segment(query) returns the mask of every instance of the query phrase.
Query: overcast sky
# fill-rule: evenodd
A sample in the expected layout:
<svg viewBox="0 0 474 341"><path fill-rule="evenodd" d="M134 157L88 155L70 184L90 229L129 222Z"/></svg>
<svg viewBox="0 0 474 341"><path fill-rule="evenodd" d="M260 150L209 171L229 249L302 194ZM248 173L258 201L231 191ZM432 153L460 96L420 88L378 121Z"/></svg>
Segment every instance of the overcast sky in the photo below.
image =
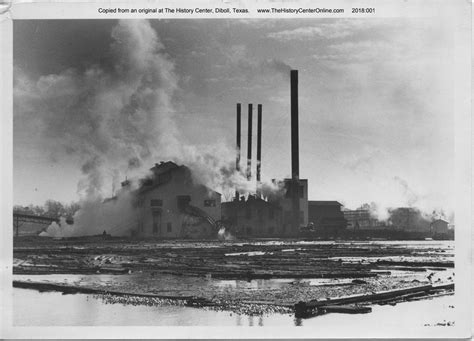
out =
<svg viewBox="0 0 474 341"><path fill-rule="evenodd" d="M263 104L263 131L262 172L265 178L289 177L291 169L290 149L289 68L299 69L300 149L300 177L309 179L309 195L311 200L337 200L351 208L373 201L385 206L419 206L427 210L437 208L452 210L454 157L454 140L452 26L439 20L419 19L334 19L286 20L151 20L151 34L145 24L135 31L135 40L151 36L154 44L159 46L160 62L154 67L163 71L149 82L159 81L166 100L161 97L156 115L170 115L182 143L199 148L219 143L231 148L235 145L235 107L237 102L243 103L243 151L246 151L247 103ZM120 76L115 59L126 30L117 29L116 20L74 20L29 21L15 20L14 25L14 204L42 204L47 198L67 202L78 199L78 185L88 167L77 150L63 143L75 130L63 135L52 128L76 127L73 118L84 114L84 104L96 89L94 82ZM110 165L110 177L120 178L128 173L117 165ZM102 187L105 196L112 192L111 184ZM147 41L138 41L137 49L147 46ZM69 99L79 103L71 109ZM77 110L74 117L65 110ZM95 101L90 107L97 108Z"/></svg>

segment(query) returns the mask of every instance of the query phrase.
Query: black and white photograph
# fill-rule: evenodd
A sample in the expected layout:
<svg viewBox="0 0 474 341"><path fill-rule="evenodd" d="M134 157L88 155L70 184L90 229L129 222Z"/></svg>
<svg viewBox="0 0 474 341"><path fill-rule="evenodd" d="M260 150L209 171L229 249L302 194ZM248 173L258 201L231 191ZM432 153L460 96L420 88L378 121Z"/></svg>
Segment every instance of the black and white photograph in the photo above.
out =
<svg viewBox="0 0 474 341"><path fill-rule="evenodd" d="M355 7L355 3L309 4L295 1L246 5L220 2L196 6L190 3L125 5L111 2L88 4L92 17L23 17L11 20L11 103L9 139L12 154L3 156L10 166L11 187L2 187L4 223L3 244L8 246L10 259L4 260L3 315L10 324L4 337L29 336L28 328L49 327L46 335L61 327L102 327L102 337L138 337L140 332L114 332L116 327L171 327L176 333L150 334L154 337L311 337L470 337L470 289L460 290L458 284L470 288L471 203L470 96L461 75L471 72L460 63L462 47L472 38L459 28L463 10L471 5L455 0L449 10L437 10L425 0L412 7L402 1L386 2L407 10L383 15L383 4Z"/></svg>

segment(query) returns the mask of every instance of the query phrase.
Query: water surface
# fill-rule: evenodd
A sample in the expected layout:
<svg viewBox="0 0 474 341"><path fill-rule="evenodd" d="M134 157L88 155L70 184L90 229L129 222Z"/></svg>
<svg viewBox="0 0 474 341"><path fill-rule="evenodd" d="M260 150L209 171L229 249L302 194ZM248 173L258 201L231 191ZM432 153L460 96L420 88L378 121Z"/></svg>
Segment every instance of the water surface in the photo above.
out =
<svg viewBox="0 0 474 341"><path fill-rule="evenodd" d="M41 293L35 290L13 288L13 322L15 326L281 326L307 326L311 327L326 326L334 326L334 328L373 328L374 324L381 328L393 328L397 326L410 327L431 327L441 324L454 321L455 315L455 310L453 306L454 296L443 296L429 300L401 303L394 306L373 306L373 313L356 315L340 314L329 314L308 319L297 319L291 314L274 314L259 316L238 315L234 313L201 309L179 306L137 306L118 304L106 304L91 295L78 294L72 295L65 295L55 292L47 292Z"/></svg>

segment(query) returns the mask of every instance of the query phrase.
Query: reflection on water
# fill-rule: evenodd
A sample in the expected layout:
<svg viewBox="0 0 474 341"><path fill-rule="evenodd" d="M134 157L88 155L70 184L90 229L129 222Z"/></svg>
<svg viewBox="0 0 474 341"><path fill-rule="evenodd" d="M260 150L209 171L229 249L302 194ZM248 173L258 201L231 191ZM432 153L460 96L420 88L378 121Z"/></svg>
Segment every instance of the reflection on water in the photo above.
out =
<svg viewBox="0 0 474 341"><path fill-rule="evenodd" d="M193 289L198 286L205 287L214 287L218 289L265 290L279 289L290 284L301 284L314 286L331 284L336 285L346 283L350 283L352 279L303 278L299 279L290 278L254 279L249 281L243 280L223 280L211 278L197 277L188 277L168 275L161 274L157 276L150 277L146 274L134 273L125 275L96 274L90 275L62 274L34 275L14 275L14 280L54 283L58 283L87 286L110 286L127 285L132 288L139 285L144 286L148 284L159 289L160 293L165 294L170 291L180 288L182 294L193 294Z"/></svg>
<svg viewBox="0 0 474 341"><path fill-rule="evenodd" d="M291 278L273 278L271 279L254 279L249 281L239 280L218 280L213 283L216 287L249 290L261 290L280 289L290 284L301 285L319 286L324 285L334 285L349 284L352 282L352 278L348 279L320 278L297 278L299 279Z"/></svg>
<svg viewBox="0 0 474 341"><path fill-rule="evenodd" d="M301 326L303 325L303 321L302 318L296 318L295 316L294 321L294 325L297 326Z"/></svg>
<svg viewBox="0 0 474 341"><path fill-rule="evenodd" d="M13 289L14 314L13 319L15 326L194 326L220 326L253 325L253 320L259 317L247 317L228 312L221 312L178 306L137 306L117 304L105 304L100 300L88 295L79 294L73 295L62 295L61 293L51 292L40 293L34 290ZM258 325L264 325L264 318L262 318Z"/></svg>
<svg viewBox="0 0 474 341"><path fill-rule="evenodd" d="M371 328L375 325L390 328L402 326L407 327L421 327L427 325L433 326L444 321L455 321L454 317L453 296L445 296L427 300L399 304L395 306L373 306L373 313L356 315L336 314L329 314L307 319L296 318L292 315L275 314L262 316L252 316L240 315L229 312L222 312L178 306L136 306L117 304L105 304L100 300L88 295L64 295L54 292L41 293L34 290L19 289L15 288L13 292L13 321L15 326L293 326L307 326L312 327L333 326L338 329L342 325L346 328Z"/></svg>

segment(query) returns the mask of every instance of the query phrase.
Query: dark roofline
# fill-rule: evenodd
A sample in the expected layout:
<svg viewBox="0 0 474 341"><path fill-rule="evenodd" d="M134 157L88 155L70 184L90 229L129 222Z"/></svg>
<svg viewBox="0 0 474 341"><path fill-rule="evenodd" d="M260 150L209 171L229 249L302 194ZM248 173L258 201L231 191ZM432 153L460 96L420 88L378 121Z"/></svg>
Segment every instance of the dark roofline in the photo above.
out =
<svg viewBox="0 0 474 341"><path fill-rule="evenodd" d="M143 187L137 190L137 193L140 194L145 193L149 191L157 188L163 185L165 185L169 183L167 182L163 183L156 184L152 186L147 187ZM197 186L205 188L207 191L212 192L220 196L222 196L222 194L204 185L200 184L195 184L195 186Z"/></svg>
<svg viewBox="0 0 474 341"><path fill-rule="evenodd" d="M436 222L437 221L442 221L448 224L450 224L449 221L447 221L443 219L435 219L432 223Z"/></svg>
<svg viewBox="0 0 474 341"><path fill-rule="evenodd" d="M276 203L264 200L265 199L259 198L255 198L248 200L248 199L244 201L238 200L234 200L222 202L221 205L227 204L230 205L232 204L237 205L237 204L242 205L250 204L256 202L261 202L267 205L271 206L275 208L281 208L281 206Z"/></svg>
<svg viewBox="0 0 474 341"><path fill-rule="evenodd" d="M178 165L172 161L168 161L161 164L162 165L158 164L153 167L154 168L149 169L152 170L156 167L171 163L172 164L176 166L176 167L168 169L166 172L162 173L163 174L169 173L177 170L182 169L186 170L192 173L192 172L187 166L183 165ZM161 183L155 184L151 186L142 186L136 190L138 194L146 193L147 192L151 190L166 184L169 182L163 182L165 183ZM212 192L220 196L222 196L222 194L204 185L200 184L193 184L196 186L200 186L204 187L207 191Z"/></svg>
<svg viewBox="0 0 474 341"><path fill-rule="evenodd" d="M155 164L151 169L150 167L150 171L153 171L154 169L158 169L163 166L171 164L172 165L177 166L174 168L183 167L181 166L172 161L160 161L160 163L155 163Z"/></svg>
<svg viewBox="0 0 474 341"><path fill-rule="evenodd" d="M312 205L310 204L317 205L334 205L343 206L342 204L337 201L324 201L310 200L309 202L308 200L308 205Z"/></svg>

